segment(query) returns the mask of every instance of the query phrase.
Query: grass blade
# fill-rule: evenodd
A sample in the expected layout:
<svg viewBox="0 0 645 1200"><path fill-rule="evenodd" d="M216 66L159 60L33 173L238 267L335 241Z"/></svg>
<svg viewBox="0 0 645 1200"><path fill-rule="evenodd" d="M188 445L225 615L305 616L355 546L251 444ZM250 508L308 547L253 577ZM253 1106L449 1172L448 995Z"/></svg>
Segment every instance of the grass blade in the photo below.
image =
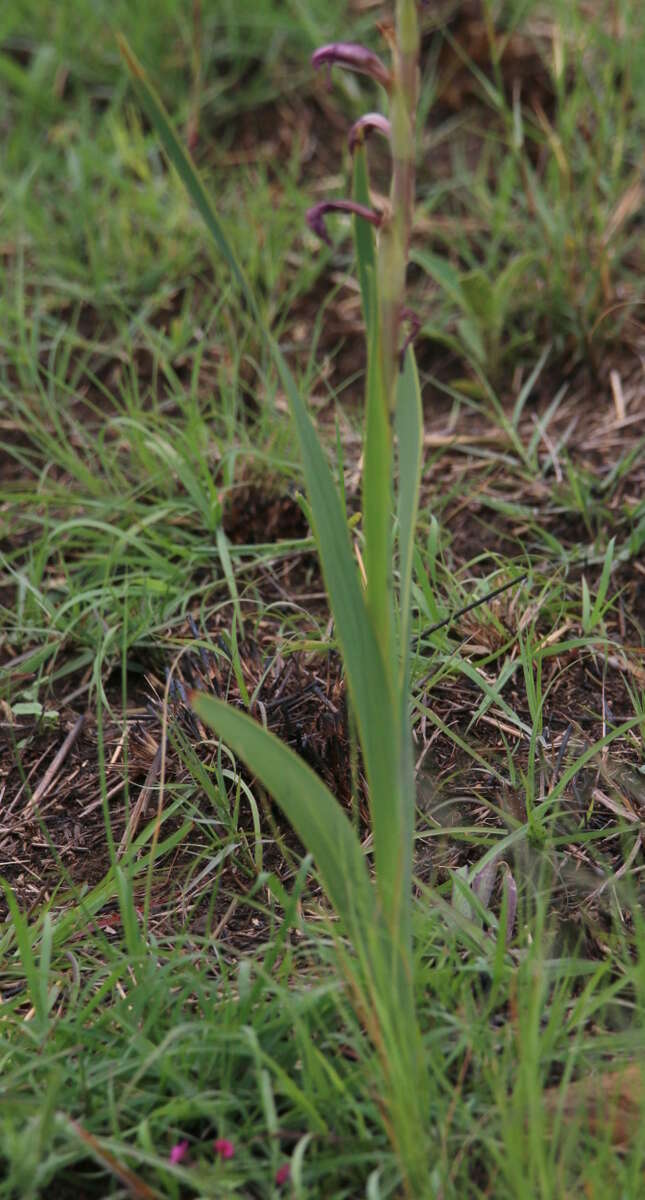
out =
<svg viewBox="0 0 645 1200"><path fill-rule="evenodd" d="M159 136L166 154L187 190L244 295L246 301L256 320L260 321L259 311L252 292L228 241L204 186L188 154L177 137L161 100L123 35L117 34L119 49L127 65L136 93Z"/></svg>
<svg viewBox="0 0 645 1200"><path fill-rule="evenodd" d="M595 600L589 618L589 627L592 631L602 618L602 615L606 600L612 569L616 538L614 536L610 540L607 546L600 579Z"/></svg>
<svg viewBox="0 0 645 1200"><path fill-rule="evenodd" d="M38 968L33 947L33 931L20 909L10 886L4 879L0 879L0 884L5 896L20 958L31 1002L34 1008L39 1031L44 1035L47 1029L48 1015L47 974L48 968L47 954L43 954L41 963L42 971ZM51 933L49 925L48 941L51 946Z"/></svg>

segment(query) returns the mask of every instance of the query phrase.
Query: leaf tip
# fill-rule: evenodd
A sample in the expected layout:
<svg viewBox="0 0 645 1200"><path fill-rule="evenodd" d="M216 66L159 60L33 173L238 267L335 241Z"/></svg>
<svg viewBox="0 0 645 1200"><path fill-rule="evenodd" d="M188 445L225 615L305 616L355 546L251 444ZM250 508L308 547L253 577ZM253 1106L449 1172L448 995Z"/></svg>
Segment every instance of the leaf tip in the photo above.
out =
<svg viewBox="0 0 645 1200"><path fill-rule="evenodd" d="M123 34L117 32L116 39L121 54L128 68L132 75L139 79L143 79L145 75L143 68L132 51L127 40Z"/></svg>

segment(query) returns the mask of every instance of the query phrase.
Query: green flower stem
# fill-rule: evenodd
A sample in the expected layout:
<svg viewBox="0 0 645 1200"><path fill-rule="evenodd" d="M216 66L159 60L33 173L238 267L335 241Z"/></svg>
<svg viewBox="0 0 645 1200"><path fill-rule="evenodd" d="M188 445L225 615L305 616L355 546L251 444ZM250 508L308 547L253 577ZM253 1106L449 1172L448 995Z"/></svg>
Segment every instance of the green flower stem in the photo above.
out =
<svg viewBox="0 0 645 1200"><path fill-rule="evenodd" d="M389 412L394 411L396 391L395 386L398 367L399 331L405 293L405 281L415 196L416 112L418 97L418 63L420 40L415 0L397 0L395 33L392 47L394 64L390 111L392 161L391 210L389 219L384 219L379 244L379 284L382 356L382 366Z"/></svg>
<svg viewBox="0 0 645 1200"><path fill-rule="evenodd" d="M415 0L398 0L396 8L396 29L391 37L393 68L390 95L390 134L392 154L392 179L389 212L382 217L377 256L378 340L374 358L370 353L366 440L366 469L364 475L364 504L366 535L366 563L368 582L368 606L386 666L390 668L394 659L394 612L392 570L392 533L390 517L393 475L393 439L401 338L401 322L404 309L407 263L414 208L415 176L415 136L418 81L419 32ZM372 463L367 461L373 445ZM378 385L378 400L372 393ZM379 471L373 466L378 459Z"/></svg>

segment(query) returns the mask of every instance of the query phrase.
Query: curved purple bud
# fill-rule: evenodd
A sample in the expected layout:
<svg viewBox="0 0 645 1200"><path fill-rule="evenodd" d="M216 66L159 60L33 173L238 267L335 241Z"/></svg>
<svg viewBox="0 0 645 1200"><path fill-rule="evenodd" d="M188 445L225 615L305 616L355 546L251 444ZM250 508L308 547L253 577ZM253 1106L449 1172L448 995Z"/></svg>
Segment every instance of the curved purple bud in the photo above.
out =
<svg viewBox="0 0 645 1200"><path fill-rule="evenodd" d="M408 347L416 337L423 323L418 314L408 308L404 308L401 312L401 319L409 322L409 329L399 353L399 369L403 372L404 365L405 353Z"/></svg>
<svg viewBox="0 0 645 1200"><path fill-rule="evenodd" d="M380 226L383 214L350 200L331 200L321 202L308 209L306 215L306 221L312 231L324 242L331 247L332 243L327 232L325 224L325 217L330 212L349 212L366 220L376 227Z"/></svg>
<svg viewBox="0 0 645 1200"><path fill-rule="evenodd" d="M325 45L316 50L312 56L312 64L316 70L323 66L339 65L345 68L359 73L368 74L389 91L393 77L383 62L376 54L360 44L338 42Z"/></svg>
<svg viewBox="0 0 645 1200"><path fill-rule="evenodd" d="M388 139L391 135L391 126L389 120L379 113L367 113L353 124L348 134L349 148L351 153L375 130Z"/></svg>

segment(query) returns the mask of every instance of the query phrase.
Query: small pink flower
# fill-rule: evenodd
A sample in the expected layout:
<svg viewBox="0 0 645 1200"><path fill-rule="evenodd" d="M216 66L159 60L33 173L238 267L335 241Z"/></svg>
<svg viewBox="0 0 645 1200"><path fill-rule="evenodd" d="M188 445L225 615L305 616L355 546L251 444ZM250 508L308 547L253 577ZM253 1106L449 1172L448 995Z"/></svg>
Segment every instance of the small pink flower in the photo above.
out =
<svg viewBox="0 0 645 1200"><path fill-rule="evenodd" d="M233 1158L235 1151L234 1144L229 1139L223 1138L218 1138L213 1142L214 1149L216 1153L221 1159L226 1160Z"/></svg>
<svg viewBox="0 0 645 1200"><path fill-rule="evenodd" d="M179 1163L183 1160L187 1153L189 1148L189 1144L187 1140L183 1140L172 1147L170 1151L169 1158L170 1163L174 1165Z"/></svg>
<svg viewBox="0 0 645 1200"><path fill-rule="evenodd" d="M275 1181L276 1185L281 1186L289 1180L291 1176L291 1168L289 1163L285 1163L276 1171Z"/></svg>

